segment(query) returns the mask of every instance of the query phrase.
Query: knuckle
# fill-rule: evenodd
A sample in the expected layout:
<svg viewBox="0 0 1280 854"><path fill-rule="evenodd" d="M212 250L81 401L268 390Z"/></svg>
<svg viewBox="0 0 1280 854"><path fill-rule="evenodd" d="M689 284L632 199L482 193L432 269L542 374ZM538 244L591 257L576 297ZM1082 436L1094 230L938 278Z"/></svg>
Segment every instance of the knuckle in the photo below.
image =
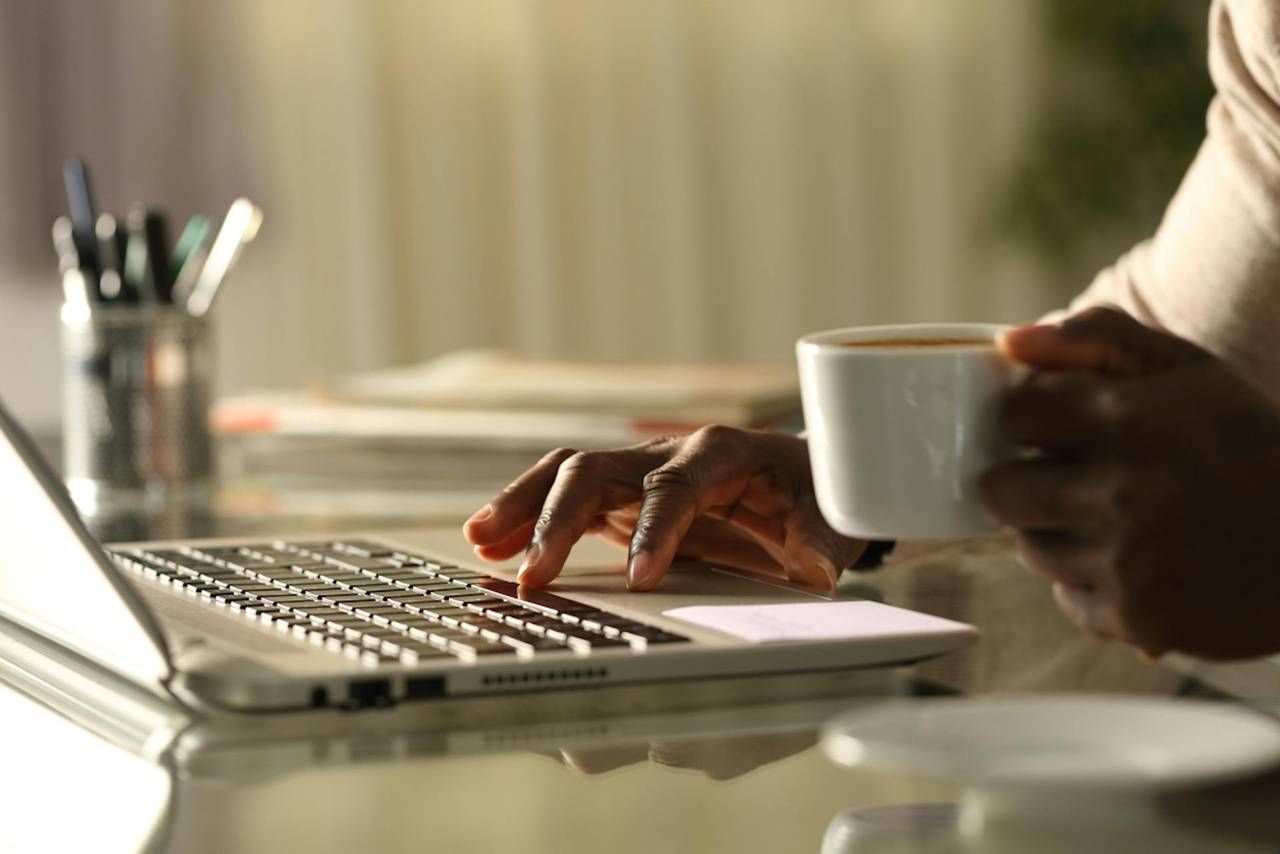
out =
<svg viewBox="0 0 1280 854"><path fill-rule="evenodd" d="M645 475L643 482L644 492L653 494L693 493L697 491L696 479L688 466L680 464L668 464L652 470Z"/></svg>
<svg viewBox="0 0 1280 854"><path fill-rule="evenodd" d="M1122 467L1108 478L1104 490L1103 503L1112 518L1120 521L1127 526L1144 517L1149 504L1147 492L1140 478L1129 467ZM1129 557L1127 545L1123 554Z"/></svg>
<svg viewBox="0 0 1280 854"><path fill-rule="evenodd" d="M1123 426L1132 413L1133 407L1128 395L1117 384L1104 384L1095 388L1091 395L1090 404L1095 414L1105 423L1113 426Z"/></svg>
<svg viewBox="0 0 1280 854"><path fill-rule="evenodd" d="M669 452L678 447L688 438L682 434L665 434L641 443L638 447L643 450L652 451Z"/></svg>
<svg viewBox="0 0 1280 854"><path fill-rule="evenodd" d="M721 424L712 424L701 427L692 435L692 439L700 445L716 447L736 442L742 435L743 431Z"/></svg>
<svg viewBox="0 0 1280 854"><path fill-rule="evenodd" d="M579 452L572 453L560 463L560 472L566 476L579 476L597 471L601 461L601 452Z"/></svg>
<svg viewBox="0 0 1280 854"><path fill-rule="evenodd" d="M542 508L536 519L534 527L534 535L541 538L554 521L556 515L554 507L547 505Z"/></svg>
<svg viewBox="0 0 1280 854"><path fill-rule="evenodd" d="M560 447L544 455L540 462L552 465L559 466L579 452L574 449L565 447Z"/></svg>

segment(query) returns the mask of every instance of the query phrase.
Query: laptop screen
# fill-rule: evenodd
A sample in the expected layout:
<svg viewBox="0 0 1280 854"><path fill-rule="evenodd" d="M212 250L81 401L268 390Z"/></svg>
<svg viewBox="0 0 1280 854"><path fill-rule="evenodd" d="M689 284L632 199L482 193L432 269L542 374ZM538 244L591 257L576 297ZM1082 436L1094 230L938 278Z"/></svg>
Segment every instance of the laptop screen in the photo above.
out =
<svg viewBox="0 0 1280 854"><path fill-rule="evenodd" d="M65 490L28 437L0 403L0 615L82 655L155 692L171 672L163 637L153 618L81 522Z"/></svg>

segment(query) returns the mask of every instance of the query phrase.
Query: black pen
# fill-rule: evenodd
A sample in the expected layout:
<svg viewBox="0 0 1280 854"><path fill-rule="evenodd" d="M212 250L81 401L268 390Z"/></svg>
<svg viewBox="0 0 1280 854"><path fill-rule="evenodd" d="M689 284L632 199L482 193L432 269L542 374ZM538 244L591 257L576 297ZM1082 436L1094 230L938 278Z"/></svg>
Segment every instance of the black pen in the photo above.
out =
<svg viewBox="0 0 1280 854"><path fill-rule="evenodd" d="M63 174L73 229L81 267L94 290L101 270L95 236L95 215L90 180L87 166L81 158L73 158L65 161Z"/></svg>
<svg viewBox="0 0 1280 854"><path fill-rule="evenodd" d="M145 210L143 229L147 248L149 265L156 299L163 304L173 304L173 280L170 275L170 265L167 218L157 210Z"/></svg>

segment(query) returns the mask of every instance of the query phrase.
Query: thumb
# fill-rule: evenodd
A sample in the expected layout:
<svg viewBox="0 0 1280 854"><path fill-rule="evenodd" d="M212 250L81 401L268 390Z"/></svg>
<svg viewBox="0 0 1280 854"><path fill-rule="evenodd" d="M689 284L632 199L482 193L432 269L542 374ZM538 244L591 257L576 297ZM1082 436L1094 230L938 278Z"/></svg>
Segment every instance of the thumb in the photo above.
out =
<svg viewBox="0 0 1280 854"><path fill-rule="evenodd" d="M1097 306L1068 318L1059 325L1030 325L1009 330L1000 337L999 346L1006 357L1038 369L1081 370L1096 371L1112 377L1134 377L1160 373L1205 356L1204 351L1184 340L1148 327L1118 309Z"/></svg>

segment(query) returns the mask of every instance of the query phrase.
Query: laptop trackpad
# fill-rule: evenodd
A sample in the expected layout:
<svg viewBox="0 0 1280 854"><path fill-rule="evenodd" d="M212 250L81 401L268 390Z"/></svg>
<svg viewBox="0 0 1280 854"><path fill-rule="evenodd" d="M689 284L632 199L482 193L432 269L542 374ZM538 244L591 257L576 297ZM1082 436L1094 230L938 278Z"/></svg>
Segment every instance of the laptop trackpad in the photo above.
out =
<svg viewBox="0 0 1280 854"><path fill-rule="evenodd" d="M546 589L550 592L586 599L595 595L628 595L633 605L644 604L647 611L653 606L663 609L698 604L723 604L730 601L740 604L829 601L832 597L801 585L793 584L781 578L768 578L749 572L707 564L700 561L681 560L676 562L653 591L642 594L627 594L625 574L621 567L586 572L582 567L562 576Z"/></svg>

